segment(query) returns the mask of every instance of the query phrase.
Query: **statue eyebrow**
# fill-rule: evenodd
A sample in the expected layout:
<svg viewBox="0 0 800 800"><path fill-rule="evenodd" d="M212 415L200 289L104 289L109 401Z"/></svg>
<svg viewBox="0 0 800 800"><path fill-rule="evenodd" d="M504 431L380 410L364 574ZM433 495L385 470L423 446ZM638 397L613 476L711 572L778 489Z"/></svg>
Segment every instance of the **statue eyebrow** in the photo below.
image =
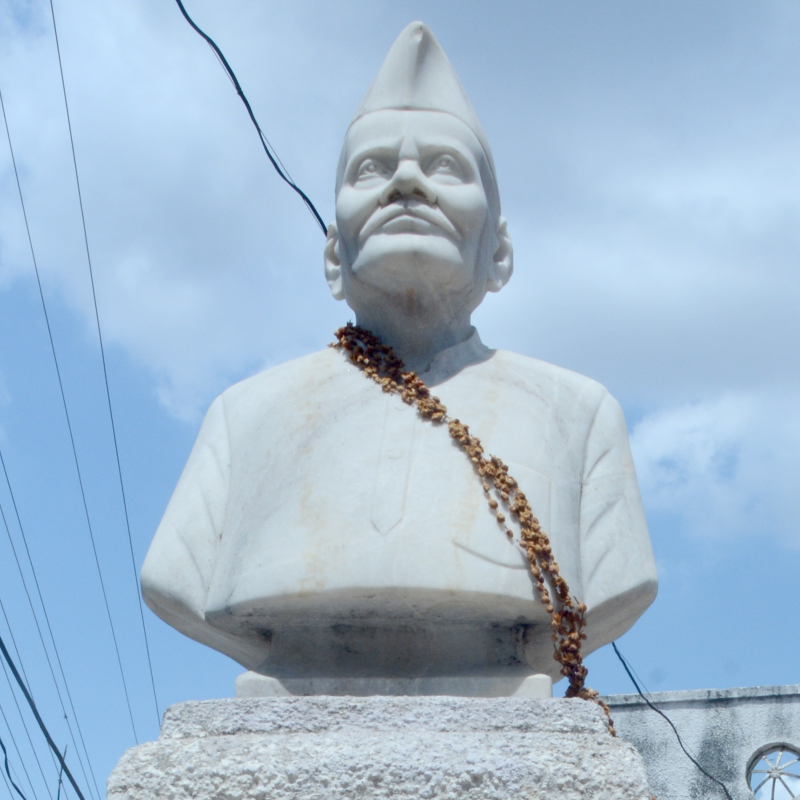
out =
<svg viewBox="0 0 800 800"><path fill-rule="evenodd" d="M348 158L345 176L351 177L358 168L367 160L371 158L385 162L396 162L398 158L399 142L397 147L393 148L389 145L381 145L366 147L356 151L353 155Z"/></svg>
<svg viewBox="0 0 800 800"><path fill-rule="evenodd" d="M402 144L402 137L397 137L393 139L385 139L377 144L373 143L356 148L348 156L347 161L348 165L370 156L376 155L380 157L391 156L396 156Z"/></svg>
<svg viewBox="0 0 800 800"><path fill-rule="evenodd" d="M449 155L454 158L469 177L473 177L479 173L479 167L473 158L465 157L464 151L452 145L431 143L420 147L420 159L423 161L430 161L441 155Z"/></svg>

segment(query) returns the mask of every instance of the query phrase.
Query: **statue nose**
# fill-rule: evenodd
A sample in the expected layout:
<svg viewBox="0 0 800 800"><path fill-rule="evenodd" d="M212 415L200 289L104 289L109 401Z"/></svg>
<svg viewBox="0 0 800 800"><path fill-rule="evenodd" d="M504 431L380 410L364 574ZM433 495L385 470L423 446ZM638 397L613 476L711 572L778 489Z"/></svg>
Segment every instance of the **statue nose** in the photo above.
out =
<svg viewBox="0 0 800 800"><path fill-rule="evenodd" d="M427 177L420 168L418 161L414 159L402 159L399 164L392 178L385 188L381 198L381 204L386 205L399 200L410 198L417 198L431 205L436 204L437 196Z"/></svg>

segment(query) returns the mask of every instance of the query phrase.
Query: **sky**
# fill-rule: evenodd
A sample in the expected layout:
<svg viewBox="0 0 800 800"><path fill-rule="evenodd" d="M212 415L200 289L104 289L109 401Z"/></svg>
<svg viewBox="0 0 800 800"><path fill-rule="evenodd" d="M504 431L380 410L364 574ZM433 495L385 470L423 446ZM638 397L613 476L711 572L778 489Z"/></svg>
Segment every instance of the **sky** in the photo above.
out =
<svg viewBox="0 0 800 800"><path fill-rule="evenodd" d="M800 9L797 0L525 2L275 2L187 0L187 9L227 55L270 142L327 222L333 219L335 167L346 127L394 38L414 18L428 23L460 75L493 148L503 207L515 249L515 274L501 293L489 296L473 317L485 343L562 365L603 382L624 406L660 577L659 597L618 645L651 691L799 683L800 640L795 629L800 566ZM0 634L23 666L41 712L87 796L102 797L106 777L126 748L157 737L159 716L172 702L231 696L239 665L175 632L144 608L158 707L151 688L135 577L211 400L233 382L325 346L351 314L331 297L322 275L322 235L306 208L274 174L229 79L171 0L54 0L131 531L132 562L120 491L49 2L0 0L0 83L85 491L93 550L7 142L0 134L0 445L13 496L0 473L0 575ZM16 778L28 797L56 797L57 770L19 696L0 675L0 730ZM588 657L589 683L606 695L633 688L608 647ZM128 711L109 615L130 700ZM57 684L76 739L66 727Z"/></svg>

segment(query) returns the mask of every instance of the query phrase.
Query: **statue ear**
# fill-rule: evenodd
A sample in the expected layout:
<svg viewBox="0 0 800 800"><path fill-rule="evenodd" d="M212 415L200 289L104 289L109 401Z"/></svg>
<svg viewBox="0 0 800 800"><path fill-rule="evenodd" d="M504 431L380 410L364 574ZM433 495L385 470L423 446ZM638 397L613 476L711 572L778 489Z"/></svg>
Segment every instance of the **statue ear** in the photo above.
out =
<svg viewBox="0 0 800 800"><path fill-rule="evenodd" d="M338 231L334 223L328 225L326 244L324 250L325 275L333 297L337 300L344 300L344 295L342 277L341 262L339 254L339 240Z"/></svg>
<svg viewBox="0 0 800 800"><path fill-rule="evenodd" d="M507 230L507 221L501 216L498 220L496 235L498 245L493 257L487 280L487 291L497 292L505 285L510 278L513 271L513 246Z"/></svg>

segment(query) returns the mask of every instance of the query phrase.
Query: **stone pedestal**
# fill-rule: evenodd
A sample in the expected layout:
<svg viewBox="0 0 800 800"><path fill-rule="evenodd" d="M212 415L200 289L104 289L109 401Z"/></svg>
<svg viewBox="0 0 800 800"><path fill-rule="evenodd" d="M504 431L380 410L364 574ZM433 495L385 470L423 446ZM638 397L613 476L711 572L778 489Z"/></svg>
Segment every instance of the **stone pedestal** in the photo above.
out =
<svg viewBox="0 0 800 800"><path fill-rule="evenodd" d="M650 800L643 760L631 744L609 736L601 708L581 700L510 698L416 697L333 697L319 696L221 700L183 703L167 709L159 740L130 749L123 757L108 780L108 800L179 800L198 797L204 800L284 800L336 800L347 798L468 798L472 800Z"/></svg>

